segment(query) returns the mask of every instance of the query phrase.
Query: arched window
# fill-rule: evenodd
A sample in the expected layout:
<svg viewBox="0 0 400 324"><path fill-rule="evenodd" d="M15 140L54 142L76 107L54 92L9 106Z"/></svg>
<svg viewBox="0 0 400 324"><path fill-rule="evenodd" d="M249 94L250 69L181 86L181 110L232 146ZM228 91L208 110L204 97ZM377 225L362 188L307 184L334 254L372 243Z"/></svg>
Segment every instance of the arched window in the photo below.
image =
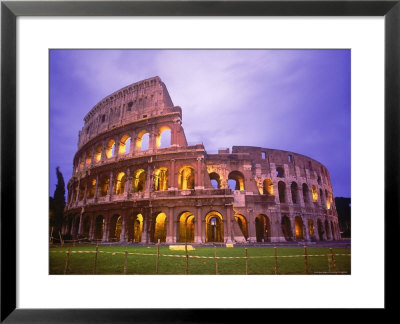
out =
<svg viewBox="0 0 400 324"><path fill-rule="evenodd" d="M280 203L286 203L286 184L284 182L280 181L278 183L278 187L279 197Z"/></svg>
<svg viewBox="0 0 400 324"><path fill-rule="evenodd" d="M222 242L224 241L223 230L223 220L222 216L219 212L213 211L212 211L208 213L207 214L205 218L206 224L206 242Z"/></svg>
<svg viewBox="0 0 400 324"><path fill-rule="evenodd" d="M100 145L98 145L95 150L94 160L97 164L101 159L102 149L102 146Z"/></svg>
<svg viewBox="0 0 400 324"><path fill-rule="evenodd" d="M156 147L159 148L165 148L171 146L171 130L169 127L165 126L164 126L162 127L161 127L158 133L156 140Z"/></svg>
<svg viewBox="0 0 400 324"><path fill-rule="evenodd" d="M273 195L273 184L271 180L272 179L266 178L263 182L263 194Z"/></svg>
<svg viewBox="0 0 400 324"><path fill-rule="evenodd" d="M304 183L302 186L303 195L303 199L305 203L309 203L309 189L307 185L307 184Z"/></svg>
<svg viewBox="0 0 400 324"><path fill-rule="evenodd" d="M183 166L180 170L178 176L178 183L179 189L185 190L188 189L194 189L194 168L190 166Z"/></svg>
<svg viewBox="0 0 400 324"><path fill-rule="evenodd" d="M104 228L104 224L105 222L103 216L100 215L96 217L95 224L95 239L97 240L101 240L103 236Z"/></svg>
<svg viewBox="0 0 400 324"><path fill-rule="evenodd" d="M100 196L106 196L108 194L109 186L109 178L107 176L103 176L100 181Z"/></svg>
<svg viewBox="0 0 400 324"><path fill-rule="evenodd" d="M132 191L135 192L144 192L145 190L146 177L146 173L143 169L139 169L135 171L132 184Z"/></svg>
<svg viewBox="0 0 400 324"><path fill-rule="evenodd" d="M119 172L115 180L114 192L116 195L125 193L124 192L125 184L126 180L125 173L123 172Z"/></svg>
<svg viewBox="0 0 400 324"><path fill-rule="evenodd" d="M149 133L147 130L143 130L138 134L136 144L136 149L138 152L141 151L145 151L149 149Z"/></svg>
<svg viewBox="0 0 400 324"><path fill-rule="evenodd" d="M256 232L256 241L259 242L269 242L271 237L271 233L270 222L269 218L265 215L261 214L257 215L257 216L255 220Z"/></svg>
<svg viewBox="0 0 400 324"><path fill-rule="evenodd" d="M154 229L153 242L155 243L159 242L158 241L159 238L161 243L166 241L166 223L167 217L165 213L160 213L156 216L154 224Z"/></svg>
<svg viewBox="0 0 400 324"><path fill-rule="evenodd" d="M194 242L194 226L195 228L194 215L190 212L183 212L179 218L179 241L182 242Z"/></svg>
<svg viewBox="0 0 400 324"><path fill-rule="evenodd" d="M161 168L156 169L154 173L154 180L153 182L155 191L161 191L168 190L168 169L164 167L159 167Z"/></svg>
<svg viewBox="0 0 400 324"><path fill-rule="evenodd" d="M318 193L316 188L315 185L312 185L312 192L313 202L317 202L318 200Z"/></svg>
<svg viewBox="0 0 400 324"><path fill-rule="evenodd" d="M292 240L292 232L291 225L290 221L288 217L284 215L281 220L281 224L282 232L287 242Z"/></svg>
<svg viewBox="0 0 400 324"><path fill-rule="evenodd" d="M93 156L93 151L91 150L89 150L86 155L86 158L85 165L88 166L91 164L92 154Z"/></svg>
<svg viewBox="0 0 400 324"><path fill-rule="evenodd" d="M321 188L319 192L320 196L320 202L323 206L324 203L323 192Z"/></svg>
<svg viewBox="0 0 400 324"><path fill-rule="evenodd" d="M242 173L238 171L233 171L229 173L228 178L228 185L231 190L245 190L244 183L244 177Z"/></svg>
<svg viewBox="0 0 400 324"><path fill-rule="evenodd" d="M106 157L109 158L113 157L115 153L115 142L112 138L111 140L109 140L107 144L105 149Z"/></svg>
<svg viewBox="0 0 400 324"><path fill-rule="evenodd" d="M87 197L88 198L90 199L94 197L96 184L96 180L95 178L91 178L93 179L89 180L88 190Z"/></svg>
<svg viewBox="0 0 400 324"><path fill-rule="evenodd" d="M130 152L131 137L127 134L125 135L123 135L120 141L119 148L119 153L120 155L129 154Z"/></svg>
<svg viewBox="0 0 400 324"><path fill-rule="evenodd" d="M219 189L221 188L220 177L216 172L213 172L209 174L210 180L213 188L215 189Z"/></svg>
<svg viewBox="0 0 400 324"><path fill-rule="evenodd" d="M302 218L300 216L296 216L295 219L295 226L296 240L303 240L304 238L304 226Z"/></svg>
<svg viewBox="0 0 400 324"><path fill-rule="evenodd" d="M247 222L246 218L243 215L237 214L234 215L236 222L237 222L242 233L245 239L247 240L248 236L248 229Z"/></svg>

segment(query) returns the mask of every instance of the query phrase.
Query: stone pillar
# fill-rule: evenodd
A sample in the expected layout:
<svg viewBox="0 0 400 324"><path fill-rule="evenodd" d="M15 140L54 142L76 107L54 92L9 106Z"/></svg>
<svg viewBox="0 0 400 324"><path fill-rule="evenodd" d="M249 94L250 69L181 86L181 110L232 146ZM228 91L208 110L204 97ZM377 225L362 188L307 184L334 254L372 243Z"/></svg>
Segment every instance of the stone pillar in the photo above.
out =
<svg viewBox="0 0 400 324"><path fill-rule="evenodd" d="M156 134L154 130L154 127L153 127L149 134L149 151L151 152L156 150Z"/></svg>
<svg viewBox="0 0 400 324"><path fill-rule="evenodd" d="M127 222L128 224L127 214L126 216L124 212L124 215L121 215L122 219L122 224L120 238L120 243L124 243L128 241L127 238Z"/></svg>
<svg viewBox="0 0 400 324"><path fill-rule="evenodd" d="M136 134L132 134L131 136L131 140L129 152L130 155L135 155L136 149Z"/></svg>
<svg viewBox="0 0 400 324"><path fill-rule="evenodd" d="M293 241L297 241L296 233L295 222L294 216L290 215L289 217L292 231L292 235L294 235L292 237Z"/></svg>
<svg viewBox="0 0 400 324"><path fill-rule="evenodd" d="M94 195L94 202L97 202L98 196L99 180L99 176L100 175L96 174L96 181Z"/></svg>
<svg viewBox="0 0 400 324"><path fill-rule="evenodd" d="M91 215L90 218L90 226L89 235L89 239L92 240L94 239L95 231L95 220L96 220L94 215Z"/></svg>
<svg viewBox="0 0 400 324"><path fill-rule="evenodd" d="M226 212L227 230L227 238L226 243L232 243L232 205L230 204L226 204Z"/></svg>
<svg viewBox="0 0 400 324"><path fill-rule="evenodd" d="M306 241L310 241L310 238L308 224L308 220L306 219L303 220L303 224L304 232L303 230L304 238Z"/></svg>
<svg viewBox="0 0 400 324"><path fill-rule="evenodd" d="M169 187L172 189L176 189L175 169L175 159L171 159L171 165L170 163L171 169L169 173L170 174L169 179Z"/></svg>
<svg viewBox="0 0 400 324"><path fill-rule="evenodd" d="M332 240L332 235L331 228L329 220L328 221L328 229L326 234L327 236L327 240Z"/></svg>
<svg viewBox="0 0 400 324"><path fill-rule="evenodd" d="M114 139L115 142L114 155L113 157L116 159L117 159L119 155L119 151L120 141L117 139L118 140Z"/></svg>
<svg viewBox="0 0 400 324"><path fill-rule="evenodd" d="M105 151L105 143L102 143L101 156L100 162L101 161L105 161L107 158Z"/></svg>
<svg viewBox="0 0 400 324"><path fill-rule="evenodd" d="M84 204L86 204L87 198L88 186L89 182L88 177L86 177L85 182L84 198L83 199Z"/></svg>
<svg viewBox="0 0 400 324"><path fill-rule="evenodd" d="M76 190L75 204L78 204L79 200L80 186L80 176L78 177L77 192Z"/></svg>
<svg viewBox="0 0 400 324"><path fill-rule="evenodd" d="M284 242L286 241L282 231L281 222L281 217L280 212L276 212L271 214L271 242Z"/></svg>
<svg viewBox="0 0 400 324"><path fill-rule="evenodd" d="M82 235L83 227L83 216L84 210L82 207L82 210L80 214L80 220L79 224L78 233L76 234L81 235Z"/></svg>
<svg viewBox="0 0 400 324"><path fill-rule="evenodd" d="M305 207L305 203L303 195L302 186L299 186L298 189L298 202L301 207Z"/></svg>
<svg viewBox="0 0 400 324"><path fill-rule="evenodd" d="M248 229L248 236L249 234L248 241L251 242L255 242L257 241L256 232L256 226L255 217L253 213L253 209L248 212L248 220L247 218L248 225L247 223ZM264 234L265 236L265 233Z"/></svg>
<svg viewBox="0 0 400 324"><path fill-rule="evenodd" d="M109 227L110 217L108 216L106 217L104 217L104 228L102 240L103 242L107 242L109 239Z"/></svg>
<svg viewBox="0 0 400 324"><path fill-rule="evenodd" d="M148 243L149 241L149 235L148 231L149 227L149 219L151 216L148 210L142 214L143 218L143 226L141 240L144 243Z"/></svg>
<svg viewBox="0 0 400 324"><path fill-rule="evenodd" d="M174 216L174 212L173 214L174 209L173 207L169 207L169 212L167 218L167 228L166 239L166 243L173 243L175 240L176 242L176 237L174 237Z"/></svg>
<svg viewBox="0 0 400 324"><path fill-rule="evenodd" d="M94 146L92 149L91 163L90 164L92 167L95 163L94 158L95 160L95 152L96 148Z"/></svg>
<svg viewBox="0 0 400 324"><path fill-rule="evenodd" d="M113 190L113 173L111 170L110 175L109 181L108 196L108 200L110 201L112 200Z"/></svg>
<svg viewBox="0 0 400 324"><path fill-rule="evenodd" d="M202 243L201 232L202 234L201 225L201 210L200 206L196 206L195 226L195 235L194 242L197 243Z"/></svg>

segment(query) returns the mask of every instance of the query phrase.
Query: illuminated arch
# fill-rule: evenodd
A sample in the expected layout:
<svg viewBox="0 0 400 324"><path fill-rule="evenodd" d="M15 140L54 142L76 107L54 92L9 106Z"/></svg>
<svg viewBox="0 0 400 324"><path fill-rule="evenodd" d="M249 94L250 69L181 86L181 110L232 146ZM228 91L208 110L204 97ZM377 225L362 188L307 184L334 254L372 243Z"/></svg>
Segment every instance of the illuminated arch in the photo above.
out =
<svg viewBox="0 0 400 324"><path fill-rule="evenodd" d="M114 156L115 152L115 141L114 139L110 139L107 143L105 149L106 156L108 159Z"/></svg>
<svg viewBox="0 0 400 324"><path fill-rule="evenodd" d="M115 181L114 190L114 194L118 195L119 194L123 194L124 192L126 180L126 177L124 172L119 172L116 177Z"/></svg>
<svg viewBox="0 0 400 324"><path fill-rule="evenodd" d="M120 155L129 154L130 152L131 136L127 134L126 134L121 137L121 138L119 146L119 153Z"/></svg>
<svg viewBox="0 0 400 324"><path fill-rule="evenodd" d="M195 221L194 215L190 212L182 212L179 218L179 241L182 242L194 242L194 232L195 226L194 219Z"/></svg>
<svg viewBox="0 0 400 324"><path fill-rule="evenodd" d="M93 178L89 180L88 185L87 198L91 199L92 198L94 197L96 184L96 180L97 179Z"/></svg>
<svg viewBox="0 0 400 324"><path fill-rule="evenodd" d="M143 192L145 191L146 177L146 173L144 169L139 169L137 170L136 170L133 177L132 186L132 191L135 192Z"/></svg>
<svg viewBox="0 0 400 324"><path fill-rule="evenodd" d="M235 214L234 216L235 220L238 224L242 232L242 233L246 240L248 239L248 225L246 217L240 214Z"/></svg>
<svg viewBox="0 0 400 324"><path fill-rule="evenodd" d="M315 185L312 185L312 194L313 202L318 202L318 193L316 188Z"/></svg>
<svg viewBox="0 0 400 324"><path fill-rule="evenodd" d="M306 183L303 183L302 187L303 195L303 199L306 204L309 203L309 189Z"/></svg>
<svg viewBox="0 0 400 324"><path fill-rule="evenodd" d="M109 184L110 180L109 177L105 176L104 175L101 179L99 184L100 188L100 196L102 197L107 195L109 190Z"/></svg>
<svg viewBox="0 0 400 324"><path fill-rule="evenodd" d="M308 222L308 229L310 238L314 238L315 236L315 232L314 223L312 219L309 219Z"/></svg>
<svg viewBox="0 0 400 324"><path fill-rule="evenodd" d="M171 129L167 126L162 126L159 130L156 139L156 147L159 148L165 148L171 146Z"/></svg>
<svg viewBox="0 0 400 324"><path fill-rule="evenodd" d="M273 195L273 184L271 179L267 178L265 180L264 178L263 185L263 194Z"/></svg>
<svg viewBox="0 0 400 324"><path fill-rule="evenodd" d="M100 145L98 145L95 150L94 160L96 164L97 163L101 160L102 149L102 146Z"/></svg>
<svg viewBox="0 0 400 324"><path fill-rule="evenodd" d="M280 203L286 203L286 185L283 181L279 181L278 183L278 187L279 199Z"/></svg>
<svg viewBox="0 0 400 324"><path fill-rule="evenodd" d="M138 152L141 151L145 151L149 149L149 132L146 130L142 130L137 136L136 145L136 149Z"/></svg>
<svg viewBox="0 0 400 324"><path fill-rule="evenodd" d="M320 219L317 220L317 225L319 240L322 241L324 240L324 235L323 237L324 231L324 229L322 223Z"/></svg>
<svg viewBox="0 0 400 324"><path fill-rule="evenodd" d="M220 189L221 187L221 182L219 174L215 172L211 172L209 175L212 186L215 189Z"/></svg>
<svg viewBox="0 0 400 324"><path fill-rule="evenodd" d="M155 192L156 191L163 191L168 190L168 169L164 167L160 167L154 171L154 179L153 184Z"/></svg>
<svg viewBox="0 0 400 324"><path fill-rule="evenodd" d="M299 203L298 200L298 186L296 182L292 182L291 187L291 192L292 200L293 204L297 204Z"/></svg>
<svg viewBox="0 0 400 324"><path fill-rule="evenodd" d="M93 152L92 150L89 150L86 155L86 158L85 165L88 166L91 164Z"/></svg>
<svg viewBox="0 0 400 324"><path fill-rule="evenodd" d="M295 222L295 228L296 240L304 240L304 226L302 218L300 216L296 216L295 219L294 224Z"/></svg>
<svg viewBox="0 0 400 324"><path fill-rule="evenodd" d="M206 242L223 242L224 238L223 231L223 219L222 215L218 212L214 211L208 212L205 218L206 224Z"/></svg>
<svg viewBox="0 0 400 324"><path fill-rule="evenodd" d="M153 242L155 243L159 242L158 241L159 238L161 243L166 241L166 227L167 221L166 223L167 218L166 214L162 212L160 213L158 213L155 219L154 225L154 229Z"/></svg>
<svg viewBox="0 0 400 324"><path fill-rule="evenodd" d="M271 237L271 224L269 219L268 216L267 216L263 214L259 214L255 219L256 233L256 241L259 242L269 242Z"/></svg>
<svg viewBox="0 0 400 324"><path fill-rule="evenodd" d="M194 168L191 166L184 166L179 170L178 177L178 185L179 189L185 190L188 189L194 189L195 184L194 181L195 174L194 172Z"/></svg>
<svg viewBox="0 0 400 324"><path fill-rule="evenodd" d="M282 232L287 242L288 241L292 241L292 232L290 220L286 215L284 215L281 220L281 224Z"/></svg>
<svg viewBox="0 0 400 324"><path fill-rule="evenodd" d="M110 241L114 241L116 242L120 241L120 237L122 226L122 218L120 215L116 214L114 215L113 215L110 221L110 225L109 232L110 236Z"/></svg>
<svg viewBox="0 0 400 324"><path fill-rule="evenodd" d="M239 171L233 171L229 173L228 178L228 184L230 184L229 187L233 190L245 190L244 182L244 178L243 174Z"/></svg>

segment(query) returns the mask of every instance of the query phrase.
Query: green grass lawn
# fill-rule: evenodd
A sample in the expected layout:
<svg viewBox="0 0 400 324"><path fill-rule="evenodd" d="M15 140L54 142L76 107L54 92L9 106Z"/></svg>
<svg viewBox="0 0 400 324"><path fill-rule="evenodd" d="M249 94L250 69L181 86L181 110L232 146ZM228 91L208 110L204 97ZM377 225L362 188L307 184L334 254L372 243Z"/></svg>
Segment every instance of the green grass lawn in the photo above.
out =
<svg viewBox="0 0 400 324"><path fill-rule="evenodd" d="M113 252L125 252L134 253L157 254L157 247L135 246L130 247L122 246L104 246L100 245L98 250L112 253L98 253L96 274L123 274L125 255ZM308 268L309 274L327 274L331 273L350 274L351 266L350 256L335 256L336 271L328 260L329 248L307 247L307 255L325 255L323 256L308 256ZM275 257L251 258L263 256L274 256L274 247L248 247L248 274L275 274ZM280 256L297 255L303 255L304 251L303 247L277 247L278 274L305 274L305 264L303 256L286 258ZM57 253L56 251L95 251L96 247L92 245L81 245L50 248L49 259L49 274L63 274L66 262L66 253ZM136 255L128 255L127 262L127 274L156 274L156 256ZM69 259L68 274L93 274L93 267L95 257L95 253L85 254L71 253ZM159 256L158 274L185 274L186 264L186 258ZM216 259L205 259L189 258L188 263L188 274L216 274ZM246 259L218 259L218 274L245 274L246 268ZM245 257L245 248L232 248L218 247L216 256ZM188 256L214 256L214 247L196 247L194 251L188 251ZM166 246L160 246L160 254L179 255L185 255L185 251L172 251ZM334 254L350 254L350 249L338 248L333 249Z"/></svg>

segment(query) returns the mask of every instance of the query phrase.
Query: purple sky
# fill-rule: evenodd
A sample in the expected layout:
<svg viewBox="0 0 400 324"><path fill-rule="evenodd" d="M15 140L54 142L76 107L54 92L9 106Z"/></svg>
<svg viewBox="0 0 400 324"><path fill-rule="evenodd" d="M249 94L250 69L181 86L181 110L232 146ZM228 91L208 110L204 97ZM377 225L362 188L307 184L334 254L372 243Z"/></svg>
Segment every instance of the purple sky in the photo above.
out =
<svg viewBox="0 0 400 324"><path fill-rule="evenodd" d="M55 167L59 165L66 184L72 175L72 160L77 149L78 133L83 125L83 118L96 103L113 92L129 84L158 75L166 85L174 104L183 108L183 126L189 144L204 143L207 153L216 153L218 148L240 145L256 146L286 150L306 155L324 164L330 172L334 196L350 197L350 117L351 109L350 50L50 50L50 193L52 197L57 183Z"/></svg>

